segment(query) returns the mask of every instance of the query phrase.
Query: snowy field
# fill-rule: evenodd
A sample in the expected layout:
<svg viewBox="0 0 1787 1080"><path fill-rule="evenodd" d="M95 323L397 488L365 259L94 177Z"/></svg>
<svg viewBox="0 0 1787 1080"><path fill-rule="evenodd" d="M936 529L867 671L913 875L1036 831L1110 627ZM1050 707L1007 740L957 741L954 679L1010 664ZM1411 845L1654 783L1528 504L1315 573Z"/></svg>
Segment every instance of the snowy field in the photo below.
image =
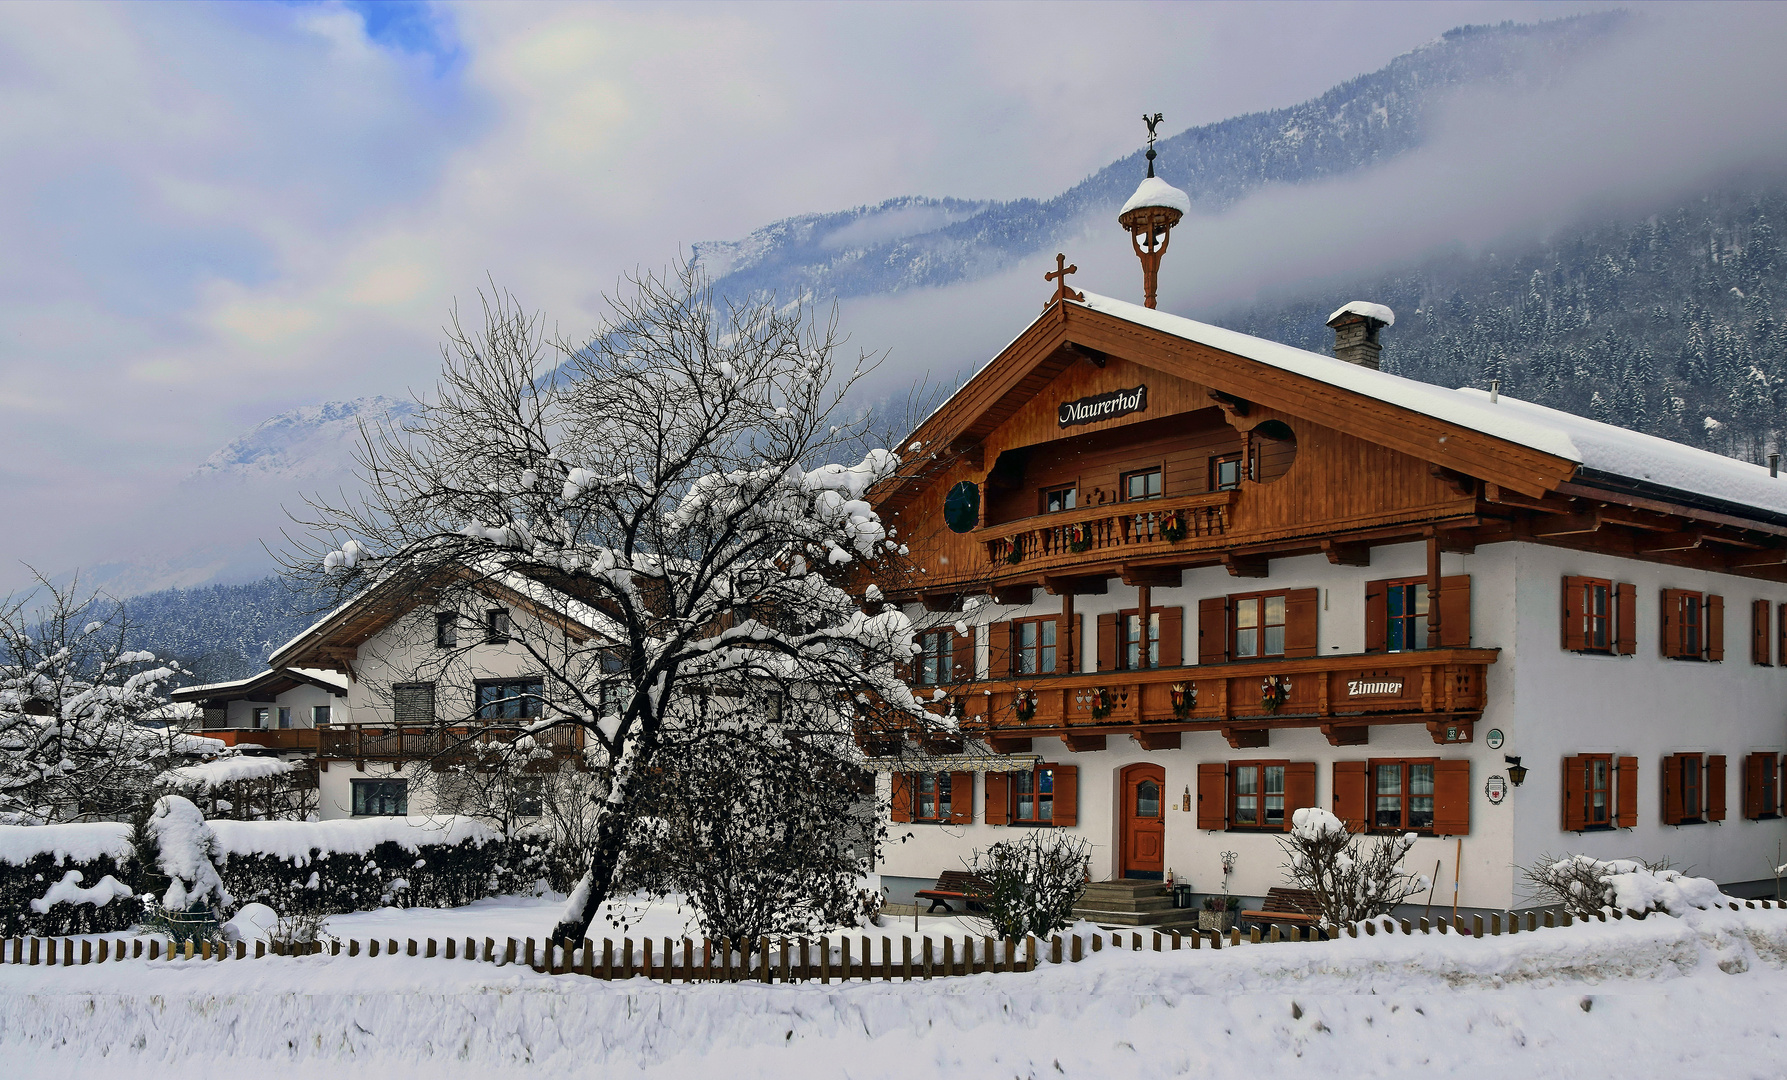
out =
<svg viewBox="0 0 1787 1080"><path fill-rule="evenodd" d="M1029 974L986 975L907 984L677 986L538 975L522 968L404 957L311 957L203 964L126 962L70 968L0 966L0 1057L7 1077L307 1077L352 1074L396 1078L590 1076L711 1077L1242 1077L1512 1076L1521 1077L1787 1077L1787 913L1723 911L1581 926L1478 941L1449 936L1376 938L1173 953L1111 953ZM342 936L514 936L538 925L550 902L507 899L449 911L376 912L337 918ZM681 922L641 930L676 935Z"/></svg>

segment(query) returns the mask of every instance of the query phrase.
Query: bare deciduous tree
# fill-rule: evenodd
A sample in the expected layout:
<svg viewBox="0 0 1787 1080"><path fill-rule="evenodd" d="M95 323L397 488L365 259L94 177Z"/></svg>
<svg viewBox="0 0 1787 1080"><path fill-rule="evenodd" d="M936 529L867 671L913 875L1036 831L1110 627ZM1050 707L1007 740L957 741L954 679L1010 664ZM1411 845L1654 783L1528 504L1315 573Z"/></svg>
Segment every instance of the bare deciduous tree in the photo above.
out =
<svg viewBox="0 0 1787 1080"><path fill-rule="evenodd" d="M1290 834L1279 841L1289 857L1285 867L1294 886L1315 893L1326 926L1341 927L1389 913L1398 903L1430 886L1427 877L1403 870L1402 861L1414 843L1414 833L1378 836L1367 847L1361 834L1350 832L1340 818L1321 808L1296 809Z"/></svg>

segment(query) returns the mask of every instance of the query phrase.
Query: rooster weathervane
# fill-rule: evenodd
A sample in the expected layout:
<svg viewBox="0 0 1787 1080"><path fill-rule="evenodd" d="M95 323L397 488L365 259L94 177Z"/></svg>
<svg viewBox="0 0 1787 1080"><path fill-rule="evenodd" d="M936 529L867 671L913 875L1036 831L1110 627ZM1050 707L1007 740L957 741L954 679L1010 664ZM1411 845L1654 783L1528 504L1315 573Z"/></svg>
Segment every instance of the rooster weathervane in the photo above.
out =
<svg viewBox="0 0 1787 1080"><path fill-rule="evenodd" d="M1156 112L1151 116L1144 114L1143 119L1148 128L1147 147L1147 176L1151 178L1154 176L1154 161L1157 155L1154 146L1157 137L1156 132L1157 125L1163 121L1164 117L1162 113Z"/></svg>

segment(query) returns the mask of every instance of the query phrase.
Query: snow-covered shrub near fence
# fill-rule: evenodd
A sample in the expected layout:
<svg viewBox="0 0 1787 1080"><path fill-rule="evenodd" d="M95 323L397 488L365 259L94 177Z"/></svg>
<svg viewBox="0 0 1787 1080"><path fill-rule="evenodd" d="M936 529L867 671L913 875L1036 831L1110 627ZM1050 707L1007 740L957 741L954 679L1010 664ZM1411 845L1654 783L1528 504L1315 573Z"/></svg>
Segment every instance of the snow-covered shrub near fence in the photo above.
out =
<svg viewBox="0 0 1787 1080"><path fill-rule="evenodd" d="M239 903L262 902L283 915L340 913L385 907L450 907L532 886L535 874L521 847L479 820L463 817L377 818L320 822L214 820L210 825L218 839L218 866L223 882Z"/></svg>
<svg viewBox="0 0 1787 1080"><path fill-rule="evenodd" d="M1346 823L1324 808L1312 807L1295 810L1290 835L1280 841L1288 857L1285 867L1293 886L1313 892L1323 912L1324 925L1342 926L1386 914L1409 896L1429 887L1429 878L1403 870L1402 861L1414 844L1414 833L1376 837L1367 849L1360 834L1348 830Z"/></svg>
<svg viewBox="0 0 1787 1080"><path fill-rule="evenodd" d="M1580 854L1571 856L1545 856L1532 866L1523 868L1523 874L1540 900L1561 905L1574 916L1588 916L1606 907L1643 913L1662 912L1678 916L1695 909L1704 910L1733 901L1712 879L1686 876L1657 863L1631 859L1599 860Z"/></svg>
<svg viewBox="0 0 1787 1080"><path fill-rule="evenodd" d="M0 825L0 937L28 935L47 936L108 932L129 928L139 918L142 908L129 884L138 876L130 825L112 822L44 825Z"/></svg>

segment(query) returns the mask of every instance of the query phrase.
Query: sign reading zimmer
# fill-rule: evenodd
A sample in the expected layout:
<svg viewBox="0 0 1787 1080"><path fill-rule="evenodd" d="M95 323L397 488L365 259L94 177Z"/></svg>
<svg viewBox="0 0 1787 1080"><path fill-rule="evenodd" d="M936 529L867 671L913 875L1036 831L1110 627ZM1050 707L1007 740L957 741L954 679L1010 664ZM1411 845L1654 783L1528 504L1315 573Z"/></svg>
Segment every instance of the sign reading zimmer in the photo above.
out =
<svg viewBox="0 0 1787 1080"><path fill-rule="evenodd" d="M1405 681L1399 677L1386 678L1378 677L1373 679L1350 680L1347 684L1347 693L1349 697L1392 695L1401 695Z"/></svg>
<svg viewBox="0 0 1787 1080"><path fill-rule="evenodd" d="M1058 412L1059 426L1065 427L1111 419L1145 410L1147 405L1147 388L1145 384L1131 389L1119 389L1060 404Z"/></svg>

